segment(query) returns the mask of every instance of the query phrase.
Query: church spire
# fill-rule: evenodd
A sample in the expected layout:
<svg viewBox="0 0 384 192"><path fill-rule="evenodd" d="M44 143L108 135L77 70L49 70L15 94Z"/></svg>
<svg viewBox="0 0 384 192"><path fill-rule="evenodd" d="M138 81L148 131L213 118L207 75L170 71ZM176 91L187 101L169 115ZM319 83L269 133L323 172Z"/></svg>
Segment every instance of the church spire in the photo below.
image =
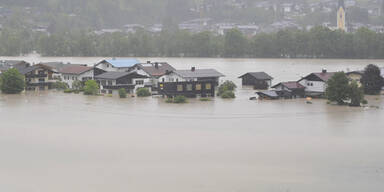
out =
<svg viewBox="0 0 384 192"><path fill-rule="evenodd" d="M344 0L339 0L339 4L337 12L337 29L344 31L346 31L346 11L345 7Z"/></svg>

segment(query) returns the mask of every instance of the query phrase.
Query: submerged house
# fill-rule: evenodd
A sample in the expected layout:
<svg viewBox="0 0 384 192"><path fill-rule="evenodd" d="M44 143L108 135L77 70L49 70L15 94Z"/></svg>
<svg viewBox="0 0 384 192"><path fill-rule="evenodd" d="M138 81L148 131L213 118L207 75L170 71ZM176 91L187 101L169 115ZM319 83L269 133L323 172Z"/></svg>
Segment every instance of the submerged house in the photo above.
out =
<svg viewBox="0 0 384 192"><path fill-rule="evenodd" d="M211 97L215 96L215 90L219 83L219 78L225 76L219 72L214 69L197 69L193 67L189 70L181 70L169 71L164 75L159 78L160 82L159 83L159 92L161 95L171 97L180 95L188 97L195 97L199 96L204 97Z"/></svg>
<svg viewBox="0 0 384 192"><path fill-rule="evenodd" d="M89 67L85 65L78 65L68 64L62 68L61 69L59 72L61 73L61 77L62 81L66 83L69 87L69 88L73 88L72 86L73 82L77 81L84 82L88 80L93 80L94 78L94 67Z"/></svg>
<svg viewBox="0 0 384 192"><path fill-rule="evenodd" d="M102 72L103 71L108 71L106 72L113 71L124 72L128 71L135 65L140 63L140 61L136 59L112 59L108 60L104 60L96 64L94 67L101 70L99 73L98 71L96 75L98 75L102 73Z"/></svg>
<svg viewBox="0 0 384 192"><path fill-rule="evenodd" d="M350 81L356 81L359 86L362 86L361 82L362 76L363 78L364 71L354 71L346 73L347 76Z"/></svg>
<svg viewBox="0 0 384 192"><path fill-rule="evenodd" d="M325 92L327 85L327 81L336 73L332 72L327 72L327 70L324 70L320 73L312 73L303 78L298 81L298 83L305 87L305 95L308 96L323 96Z"/></svg>
<svg viewBox="0 0 384 192"><path fill-rule="evenodd" d="M286 95L287 96L291 98L304 97L305 95L305 87L299 83L295 81L292 81L288 82L282 82L272 87L273 88L277 91L286 91L290 94Z"/></svg>
<svg viewBox="0 0 384 192"><path fill-rule="evenodd" d="M165 62L157 62L151 63L149 60L147 63L143 63L137 64L130 69L130 72L136 72L141 75L147 76L149 77L145 82L145 86L153 91L157 91L159 80L160 77L164 75L168 72L177 70L174 67L169 64Z"/></svg>
<svg viewBox="0 0 384 192"><path fill-rule="evenodd" d="M250 72L238 77L242 79L242 85L247 86L254 86L254 89L267 89L272 85L272 81L273 79L271 76L264 72Z"/></svg>
<svg viewBox="0 0 384 192"><path fill-rule="evenodd" d="M116 95L118 94L118 90L122 88L126 90L127 92L132 94L135 93L136 89L139 88L144 87L144 81L149 77L142 75L141 75L136 72L106 72L102 74L95 76L95 80L97 80L100 86L101 93L108 94L112 94Z"/></svg>
<svg viewBox="0 0 384 192"><path fill-rule="evenodd" d="M50 67L42 64L38 64L36 65L30 66L25 68L19 69L19 72L25 76L26 88L26 90L36 90L34 91L43 90L47 90L52 88L53 83L55 83L56 79L54 78L54 74L58 73Z"/></svg>

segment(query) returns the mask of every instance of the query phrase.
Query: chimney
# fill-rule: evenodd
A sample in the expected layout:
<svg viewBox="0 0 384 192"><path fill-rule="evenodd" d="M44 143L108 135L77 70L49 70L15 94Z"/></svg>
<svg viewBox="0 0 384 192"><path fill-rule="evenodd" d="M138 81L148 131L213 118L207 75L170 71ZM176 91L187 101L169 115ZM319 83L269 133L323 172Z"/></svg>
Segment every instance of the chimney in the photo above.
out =
<svg viewBox="0 0 384 192"><path fill-rule="evenodd" d="M323 68L322 73L327 73L327 71L328 70L324 69Z"/></svg>
<svg viewBox="0 0 384 192"><path fill-rule="evenodd" d="M159 67L159 65L156 61L155 66L155 68L158 69Z"/></svg>
<svg viewBox="0 0 384 192"><path fill-rule="evenodd" d="M191 70L193 72L195 72L196 68L194 67L192 67Z"/></svg>

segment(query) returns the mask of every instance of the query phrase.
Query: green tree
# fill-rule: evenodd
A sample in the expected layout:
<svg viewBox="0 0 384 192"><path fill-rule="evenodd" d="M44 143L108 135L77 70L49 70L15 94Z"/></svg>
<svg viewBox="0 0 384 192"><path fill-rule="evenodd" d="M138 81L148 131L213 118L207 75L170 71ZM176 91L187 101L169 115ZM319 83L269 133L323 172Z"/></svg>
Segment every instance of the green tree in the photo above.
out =
<svg viewBox="0 0 384 192"><path fill-rule="evenodd" d="M352 81L350 85L349 86L349 96L351 100L351 106L360 106L360 105L364 100L364 92L362 87L359 87L358 83L356 81Z"/></svg>
<svg viewBox="0 0 384 192"><path fill-rule="evenodd" d="M381 90L384 85L384 81L382 76L381 75L380 69L376 65L370 64L365 69L361 82L364 88L364 93L370 95L374 95L379 94Z"/></svg>
<svg viewBox="0 0 384 192"><path fill-rule="evenodd" d="M247 44L247 40L244 36L242 32L236 29L232 29L225 34L224 43L224 55L227 57L242 57L246 55L248 47Z"/></svg>
<svg viewBox="0 0 384 192"><path fill-rule="evenodd" d="M344 104L344 101L349 99L349 81L345 73L343 72L338 72L330 78L327 82L326 95L327 99L332 102L336 102L340 105Z"/></svg>
<svg viewBox="0 0 384 192"><path fill-rule="evenodd" d="M24 90L25 86L25 82L24 77L22 74L21 75L17 69L9 69L9 70L1 74L0 79L1 77L1 91L6 94L16 94L20 93Z"/></svg>
<svg viewBox="0 0 384 192"><path fill-rule="evenodd" d="M99 86L95 80L89 80L85 82L84 90L84 94L87 95L97 95L99 91Z"/></svg>

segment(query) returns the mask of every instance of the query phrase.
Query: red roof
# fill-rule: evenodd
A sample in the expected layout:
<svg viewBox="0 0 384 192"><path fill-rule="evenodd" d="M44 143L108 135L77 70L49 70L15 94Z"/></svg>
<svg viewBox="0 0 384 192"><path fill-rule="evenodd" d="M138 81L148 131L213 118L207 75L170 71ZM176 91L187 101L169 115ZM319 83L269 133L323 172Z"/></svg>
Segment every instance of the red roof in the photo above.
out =
<svg viewBox="0 0 384 192"><path fill-rule="evenodd" d="M93 69L93 67L84 66L78 65L69 65L67 66L66 66L60 70L60 73L67 74L80 74L84 73Z"/></svg>

